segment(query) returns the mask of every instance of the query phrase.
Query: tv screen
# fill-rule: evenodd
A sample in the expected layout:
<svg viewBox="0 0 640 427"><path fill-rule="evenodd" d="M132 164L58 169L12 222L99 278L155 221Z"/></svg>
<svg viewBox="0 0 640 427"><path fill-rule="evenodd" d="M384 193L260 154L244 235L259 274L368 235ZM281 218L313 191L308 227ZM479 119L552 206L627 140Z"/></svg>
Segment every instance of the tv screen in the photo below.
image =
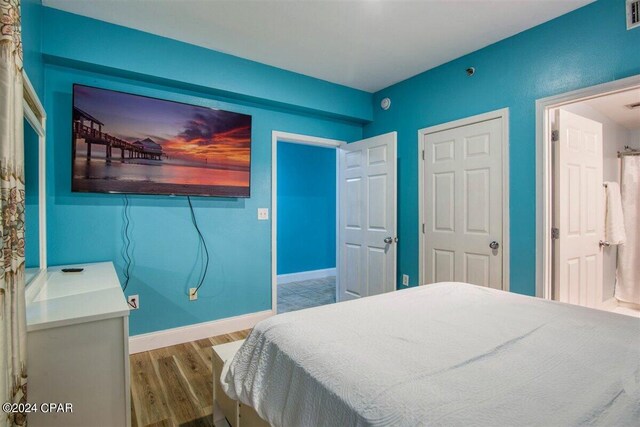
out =
<svg viewBox="0 0 640 427"><path fill-rule="evenodd" d="M73 90L72 192L97 192L240 197L250 197L251 116L237 113L75 84Z"/></svg>

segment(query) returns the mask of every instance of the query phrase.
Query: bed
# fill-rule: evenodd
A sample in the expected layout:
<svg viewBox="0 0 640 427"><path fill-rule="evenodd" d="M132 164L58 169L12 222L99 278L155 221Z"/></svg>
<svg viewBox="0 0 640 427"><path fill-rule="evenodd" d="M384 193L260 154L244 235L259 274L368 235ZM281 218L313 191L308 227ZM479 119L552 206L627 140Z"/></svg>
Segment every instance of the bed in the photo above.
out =
<svg viewBox="0 0 640 427"><path fill-rule="evenodd" d="M439 283L348 302L274 316L259 323L233 358L225 363L221 376L222 388L230 397L254 408L260 416L274 426L366 426L465 425L497 426L510 425L569 426L590 425L617 426L640 425L640 319L461 283Z"/></svg>

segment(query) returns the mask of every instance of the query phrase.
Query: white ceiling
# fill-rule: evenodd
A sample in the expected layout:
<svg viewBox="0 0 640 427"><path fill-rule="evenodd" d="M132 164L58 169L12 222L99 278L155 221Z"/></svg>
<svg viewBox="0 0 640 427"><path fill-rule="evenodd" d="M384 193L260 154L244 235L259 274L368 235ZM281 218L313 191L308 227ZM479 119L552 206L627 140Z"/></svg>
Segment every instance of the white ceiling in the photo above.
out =
<svg viewBox="0 0 640 427"><path fill-rule="evenodd" d="M44 5L190 43L351 87L373 92L535 26L592 2L593 0L354 0L347 1L296 0L97 0L89 1L67 0L43 0Z"/></svg>
<svg viewBox="0 0 640 427"><path fill-rule="evenodd" d="M640 107L632 110L626 106L635 103L640 103L640 88L631 90L584 101L584 104L588 105L617 123L630 130L640 129Z"/></svg>

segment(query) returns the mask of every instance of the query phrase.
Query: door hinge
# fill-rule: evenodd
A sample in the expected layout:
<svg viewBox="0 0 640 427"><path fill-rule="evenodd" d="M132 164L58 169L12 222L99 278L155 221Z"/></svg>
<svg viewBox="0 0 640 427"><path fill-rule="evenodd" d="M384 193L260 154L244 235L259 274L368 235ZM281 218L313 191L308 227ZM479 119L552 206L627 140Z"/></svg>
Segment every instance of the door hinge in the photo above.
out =
<svg viewBox="0 0 640 427"><path fill-rule="evenodd" d="M553 130L551 133L551 138L552 142L557 142L559 139L559 131L557 130Z"/></svg>
<svg viewBox="0 0 640 427"><path fill-rule="evenodd" d="M425 234L426 232L426 226L424 222L422 225L422 233Z"/></svg>
<svg viewBox="0 0 640 427"><path fill-rule="evenodd" d="M422 160L425 160L425 150L422 150Z"/></svg>
<svg viewBox="0 0 640 427"><path fill-rule="evenodd" d="M560 236L559 229L554 227L551 230L551 235L552 239L559 239Z"/></svg>

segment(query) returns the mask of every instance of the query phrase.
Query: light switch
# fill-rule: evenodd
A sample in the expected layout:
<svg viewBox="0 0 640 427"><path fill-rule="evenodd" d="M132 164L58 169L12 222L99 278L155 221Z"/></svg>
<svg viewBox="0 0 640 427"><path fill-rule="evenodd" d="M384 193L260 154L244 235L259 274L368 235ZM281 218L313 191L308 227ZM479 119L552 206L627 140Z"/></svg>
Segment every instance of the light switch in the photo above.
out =
<svg viewBox="0 0 640 427"><path fill-rule="evenodd" d="M268 220L269 218L269 209L267 208L258 208L258 220Z"/></svg>

